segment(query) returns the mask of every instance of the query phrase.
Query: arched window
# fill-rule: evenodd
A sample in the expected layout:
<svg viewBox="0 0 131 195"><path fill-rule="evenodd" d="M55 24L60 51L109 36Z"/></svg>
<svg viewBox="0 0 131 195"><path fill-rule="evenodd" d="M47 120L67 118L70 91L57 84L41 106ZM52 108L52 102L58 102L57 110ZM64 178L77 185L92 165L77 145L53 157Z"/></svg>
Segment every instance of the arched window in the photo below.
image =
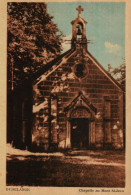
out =
<svg viewBox="0 0 131 195"><path fill-rule="evenodd" d="M83 35L83 25L80 21L76 26L76 28L77 40L81 39Z"/></svg>

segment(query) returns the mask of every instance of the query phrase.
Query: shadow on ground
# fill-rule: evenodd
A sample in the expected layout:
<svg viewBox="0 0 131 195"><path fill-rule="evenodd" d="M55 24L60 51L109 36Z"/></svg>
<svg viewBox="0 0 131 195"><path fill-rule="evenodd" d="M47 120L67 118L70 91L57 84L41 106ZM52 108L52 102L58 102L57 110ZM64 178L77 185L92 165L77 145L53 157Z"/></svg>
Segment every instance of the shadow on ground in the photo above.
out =
<svg viewBox="0 0 131 195"><path fill-rule="evenodd" d="M95 151L97 152L91 151L71 151L65 154L67 155L55 156L48 156L36 155L38 156L32 155L7 155L7 185L36 186L47 186L84 187L125 187L125 168L124 164L125 160L125 156L123 151Z"/></svg>

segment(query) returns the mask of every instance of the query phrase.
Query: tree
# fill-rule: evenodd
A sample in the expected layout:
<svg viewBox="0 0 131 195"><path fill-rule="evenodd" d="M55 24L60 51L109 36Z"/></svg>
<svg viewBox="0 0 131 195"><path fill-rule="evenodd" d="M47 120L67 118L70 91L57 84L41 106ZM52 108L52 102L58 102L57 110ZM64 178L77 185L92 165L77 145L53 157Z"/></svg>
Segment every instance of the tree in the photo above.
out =
<svg viewBox="0 0 131 195"><path fill-rule="evenodd" d="M58 29L56 24L54 24L52 20L53 18L47 13L46 8L46 3L22 3L10 2L7 8L8 16L7 24L8 29L8 34L7 57L8 55L7 63L8 89L13 89L21 84L23 80L31 78L34 73L36 72L48 62L55 58L56 56L60 54L61 48L62 33Z"/></svg>
<svg viewBox="0 0 131 195"><path fill-rule="evenodd" d="M117 68L113 68L109 63L108 66L108 71L117 81L122 87L124 90L125 88L125 83L126 79L125 70L125 60L124 58L123 64L122 64L118 67Z"/></svg>
<svg viewBox="0 0 131 195"><path fill-rule="evenodd" d="M126 76L125 65L125 60L124 58L123 64L122 64L118 67L117 68L113 68L109 63L108 66L108 71L117 81L122 87L124 90L125 91ZM123 137L124 149L125 147L125 92L123 92L123 133L124 131Z"/></svg>

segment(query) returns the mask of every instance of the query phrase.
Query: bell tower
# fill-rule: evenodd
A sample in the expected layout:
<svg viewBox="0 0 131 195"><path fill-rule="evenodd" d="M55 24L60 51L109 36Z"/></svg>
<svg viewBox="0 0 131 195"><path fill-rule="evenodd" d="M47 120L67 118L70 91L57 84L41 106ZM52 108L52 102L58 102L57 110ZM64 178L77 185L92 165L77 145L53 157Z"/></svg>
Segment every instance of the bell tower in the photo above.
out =
<svg viewBox="0 0 131 195"><path fill-rule="evenodd" d="M78 15L76 19L71 22L72 26L72 37L71 44L72 48L78 49L82 49L87 50L87 45L86 30L86 26L87 22L82 18L81 13L83 10L84 9L80 6L77 6L79 7L75 9L78 11Z"/></svg>

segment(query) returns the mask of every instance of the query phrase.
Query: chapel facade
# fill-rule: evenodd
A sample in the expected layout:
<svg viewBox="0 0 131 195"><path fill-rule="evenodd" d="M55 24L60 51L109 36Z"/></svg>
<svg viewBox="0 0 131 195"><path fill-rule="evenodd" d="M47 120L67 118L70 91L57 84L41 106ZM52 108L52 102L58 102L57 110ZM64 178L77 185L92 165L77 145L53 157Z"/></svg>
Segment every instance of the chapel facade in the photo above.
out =
<svg viewBox="0 0 131 195"><path fill-rule="evenodd" d="M89 52L87 48L88 42L86 35L86 28L87 22L82 18L81 13L83 10L80 5L77 9L78 15L76 19L71 22L72 26L72 32L71 49L66 52L45 66L39 73L33 84L33 121L31 133L31 140L33 147L42 148L44 152L50 148L65 148L80 149L103 148L114 148L118 149L123 148L123 138L124 134L123 129L124 129L123 122L123 91L120 85L116 81L99 63Z"/></svg>

